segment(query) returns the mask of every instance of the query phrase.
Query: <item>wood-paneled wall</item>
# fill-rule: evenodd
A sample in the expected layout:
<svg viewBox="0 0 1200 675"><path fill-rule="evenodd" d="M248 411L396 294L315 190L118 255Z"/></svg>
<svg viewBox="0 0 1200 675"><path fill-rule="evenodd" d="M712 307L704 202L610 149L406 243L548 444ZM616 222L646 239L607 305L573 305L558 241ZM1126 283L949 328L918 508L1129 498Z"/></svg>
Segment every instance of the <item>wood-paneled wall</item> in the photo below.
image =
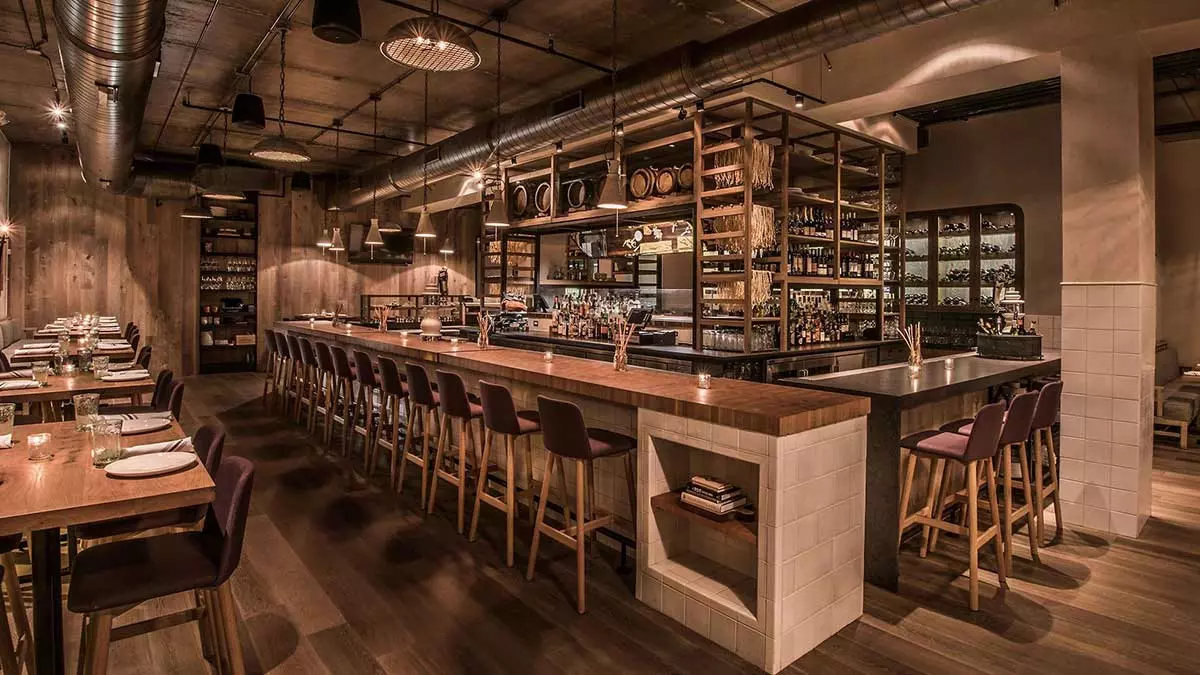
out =
<svg viewBox="0 0 1200 675"><path fill-rule="evenodd" d="M63 146L15 145L13 154L10 211L18 230L12 255L12 316L29 328L77 311L114 314L141 325L143 341L154 346L154 368L169 367L179 374L194 374L197 368L199 222L179 218L185 203L112 195L83 184L74 150ZM440 236L452 231L457 252L443 260L433 243L427 256L419 252L414 266L349 264L314 246L324 226L332 226L336 216L321 209L315 192L289 192L286 196L260 198L258 311L260 332L278 318L343 304L356 314L361 293L420 293L444 263L449 268L451 293L474 293L475 242L480 226L479 212L469 208L434 215ZM414 217L401 213L399 200L379 204L380 219L413 225ZM339 216L341 224L366 221L372 212L369 207Z"/></svg>

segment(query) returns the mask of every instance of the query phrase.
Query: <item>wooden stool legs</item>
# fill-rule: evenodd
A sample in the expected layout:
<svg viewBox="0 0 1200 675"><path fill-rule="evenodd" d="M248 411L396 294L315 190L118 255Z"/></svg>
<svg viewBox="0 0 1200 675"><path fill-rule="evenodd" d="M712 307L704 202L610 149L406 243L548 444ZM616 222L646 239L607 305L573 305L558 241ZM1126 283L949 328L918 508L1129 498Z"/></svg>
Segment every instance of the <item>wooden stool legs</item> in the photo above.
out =
<svg viewBox="0 0 1200 675"><path fill-rule="evenodd" d="M1061 540L1063 533L1063 520L1059 495L1058 460L1051 427L1034 429L1033 439L1034 505L1038 541L1045 541L1044 525L1046 498L1052 497L1055 510L1056 529L1055 540ZM1044 482L1043 467L1043 448L1045 452L1045 459L1049 468L1050 480L1048 485Z"/></svg>
<svg viewBox="0 0 1200 675"><path fill-rule="evenodd" d="M457 530L460 535L465 532L465 501L468 481L467 468L467 445L470 445L472 461L479 461L471 420L460 419L451 417L443 417L433 468L426 514L432 514L435 505L438 480L444 480L457 488ZM446 457L446 451L453 445L452 430L457 424L459 432L458 452L456 474L445 470L442 465Z"/></svg>
<svg viewBox="0 0 1200 675"><path fill-rule="evenodd" d="M506 518L506 564L511 568L514 564L514 550L515 516L518 506L516 499L515 444L517 438L508 434L498 434L485 429L483 447L483 456L477 480L475 498L468 540L473 541L477 538L481 504L486 503L503 511ZM505 453L505 482L504 497L500 498L487 494L487 475L492 447L497 435L503 438ZM527 443L530 436L526 435Z"/></svg>
<svg viewBox="0 0 1200 675"><path fill-rule="evenodd" d="M421 469L420 505L424 506L427 501L429 481L430 438L432 434L437 432L430 430L440 428L441 424L435 424L434 419L435 412L432 407L410 402L410 412L406 426L406 436L400 460L400 469L397 481L397 492L402 494L404 485L404 477L407 465L411 463L419 465ZM422 444L421 453L419 457L412 452L417 423L420 423Z"/></svg>

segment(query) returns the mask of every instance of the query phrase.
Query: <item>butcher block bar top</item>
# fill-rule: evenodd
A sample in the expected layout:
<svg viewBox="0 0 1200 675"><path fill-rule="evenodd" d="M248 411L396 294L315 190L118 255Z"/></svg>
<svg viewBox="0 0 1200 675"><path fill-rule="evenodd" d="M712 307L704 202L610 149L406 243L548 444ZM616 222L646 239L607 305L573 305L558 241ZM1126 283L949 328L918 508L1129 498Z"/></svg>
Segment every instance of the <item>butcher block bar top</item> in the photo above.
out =
<svg viewBox="0 0 1200 675"><path fill-rule="evenodd" d="M694 376L631 366L627 372L615 372L609 363L558 355L549 363L538 352L500 347L479 348L474 342L427 341L355 326L332 327L329 322L277 322L276 329L320 338L353 347L438 363L524 382L533 385L621 404L776 436L784 436L864 416L869 412L870 400L857 396L713 377L711 389L700 389Z"/></svg>

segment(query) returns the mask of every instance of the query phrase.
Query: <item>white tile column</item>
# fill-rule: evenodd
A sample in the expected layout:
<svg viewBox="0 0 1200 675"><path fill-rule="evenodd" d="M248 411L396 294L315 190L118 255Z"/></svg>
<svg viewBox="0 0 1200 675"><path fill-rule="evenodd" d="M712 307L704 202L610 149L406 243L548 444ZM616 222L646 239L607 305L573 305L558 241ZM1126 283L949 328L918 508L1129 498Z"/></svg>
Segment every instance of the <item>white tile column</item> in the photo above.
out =
<svg viewBox="0 0 1200 675"><path fill-rule="evenodd" d="M1151 501L1153 379L1155 328L1154 147L1152 60L1133 35L1073 47L1062 52L1063 251L1062 336L1064 390L1060 447L1062 515L1067 525L1135 537L1149 516Z"/></svg>

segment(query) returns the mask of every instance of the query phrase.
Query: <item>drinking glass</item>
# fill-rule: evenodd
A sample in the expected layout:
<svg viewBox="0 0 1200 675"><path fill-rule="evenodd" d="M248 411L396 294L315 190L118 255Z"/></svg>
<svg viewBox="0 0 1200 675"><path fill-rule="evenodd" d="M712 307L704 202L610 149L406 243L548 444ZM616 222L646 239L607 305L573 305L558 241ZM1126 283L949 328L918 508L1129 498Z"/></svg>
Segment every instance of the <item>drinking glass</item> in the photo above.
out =
<svg viewBox="0 0 1200 675"><path fill-rule="evenodd" d="M58 345L60 353L66 355L69 351L69 342L70 338L68 333L60 333L58 336Z"/></svg>
<svg viewBox="0 0 1200 675"><path fill-rule="evenodd" d="M47 384L49 379L50 371L50 362L40 361L34 363L32 367L32 374L35 381L42 384Z"/></svg>
<svg viewBox="0 0 1200 675"><path fill-rule="evenodd" d="M14 423L16 403L4 403L0 405L0 447L8 448L12 446L12 438Z"/></svg>
<svg viewBox="0 0 1200 675"><path fill-rule="evenodd" d="M77 431L88 431L99 416L99 394L93 393L74 395L72 399L74 405Z"/></svg>
<svg viewBox="0 0 1200 675"><path fill-rule="evenodd" d="M94 376L98 379L105 377L109 374L109 356L92 356L92 365Z"/></svg>
<svg viewBox="0 0 1200 675"><path fill-rule="evenodd" d="M92 459L94 467L103 467L121 458L121 439L122 421L99 418L91 425Z"/></svg>
<svg viewBox="0 0 1200 675"><path fill-rule="evenodd" d="M52 438L51 434L47 433L41 433L37 434L32 434L27 437L28 453L28 459L32 462L43 462L53 458L53 454L50 450L50 442Z"/></svg>

